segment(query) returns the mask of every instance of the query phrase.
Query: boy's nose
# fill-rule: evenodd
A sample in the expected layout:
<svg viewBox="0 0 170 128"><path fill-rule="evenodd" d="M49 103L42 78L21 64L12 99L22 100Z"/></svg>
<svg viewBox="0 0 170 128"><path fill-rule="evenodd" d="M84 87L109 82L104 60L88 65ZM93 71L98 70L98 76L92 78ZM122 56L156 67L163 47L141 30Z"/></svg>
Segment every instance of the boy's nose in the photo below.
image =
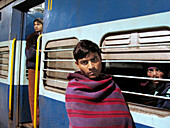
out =
<svg viewBox="0 0 170 128"><path fill-rule="evenodd" d="M93 68L93 65L91 61L89 61L88 64L89 69Z"/></svg>

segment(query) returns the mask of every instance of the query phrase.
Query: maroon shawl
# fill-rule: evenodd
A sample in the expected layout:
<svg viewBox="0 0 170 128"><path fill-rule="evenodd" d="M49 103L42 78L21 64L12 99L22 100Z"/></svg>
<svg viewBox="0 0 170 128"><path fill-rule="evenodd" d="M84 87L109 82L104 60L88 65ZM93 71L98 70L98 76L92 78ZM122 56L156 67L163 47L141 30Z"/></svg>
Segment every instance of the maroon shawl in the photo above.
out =
<svg viewBox="0 0 170 128"><path fill-rule="evenodd" d="M120 89L112 79L112 77L108 76L101 75L100 80L92 80L80 74L80 72L74 72L76 73L71 73L67 76L70 81L66 90L66 107L69 119L69 127L72 128L100 128L98 127L107 128L132 128L133 126L133 121L129 111L122 94Z"/></svg>

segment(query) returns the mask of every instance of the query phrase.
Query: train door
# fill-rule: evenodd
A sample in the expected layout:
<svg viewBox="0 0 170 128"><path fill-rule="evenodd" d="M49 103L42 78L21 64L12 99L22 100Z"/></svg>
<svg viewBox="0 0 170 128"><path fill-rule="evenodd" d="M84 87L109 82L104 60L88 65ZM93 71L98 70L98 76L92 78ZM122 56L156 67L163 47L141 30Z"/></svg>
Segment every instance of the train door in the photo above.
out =
<svg viewBox="0 0 170 128"><path fill-rule="evenodd" d="M16 2L13 7L12 11L11 30L11 40L13 40L14 46L14 52L11 52L13 48L11 44L10 51L10 57L11 57L10 61L12 62L12 57L13 59L13 71L11 67L10 76L9 84L11 81L12 83L12 88L10 85L9 90L9 123L9 127L29 127L26 125L31 125L32 120L31 119L30 109L29 105L28 88L28 82L26 66L26 58L25 53L26 41L25 41L27 36L33 32L34 32L33 21L36 18L43 18L43 0L39 0L35 2L29 1L30 2L27 1L19 3Z"/></svg>

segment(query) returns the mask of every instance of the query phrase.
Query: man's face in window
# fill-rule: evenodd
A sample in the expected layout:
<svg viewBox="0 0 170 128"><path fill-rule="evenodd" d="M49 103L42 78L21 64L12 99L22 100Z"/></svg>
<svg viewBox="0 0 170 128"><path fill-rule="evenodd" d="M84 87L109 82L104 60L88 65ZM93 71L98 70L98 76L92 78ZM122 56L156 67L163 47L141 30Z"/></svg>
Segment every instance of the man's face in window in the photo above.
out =
<svg viewBox="0 0 170 128"><path fill-rule="evenodd" d="M164 74L161 70L156 67L149 67L147 72L147 76L153 78L163 78ZM157 81L156 80L152 81L154 85L156 85L161 81Z"/></svg>

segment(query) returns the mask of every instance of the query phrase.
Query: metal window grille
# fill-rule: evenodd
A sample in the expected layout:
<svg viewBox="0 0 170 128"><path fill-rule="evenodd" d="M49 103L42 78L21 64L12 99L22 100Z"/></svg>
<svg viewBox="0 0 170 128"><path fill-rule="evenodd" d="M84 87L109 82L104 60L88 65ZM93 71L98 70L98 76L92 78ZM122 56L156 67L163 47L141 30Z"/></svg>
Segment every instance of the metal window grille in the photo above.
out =
<svg viewBox="0 0 170 128"><path fill-rule="evenodd" d="M66 39L53 41L49 41L46 46L44 53L45 53L45 59L43 60L44 64L44 68L43 70L44 74L44 78L43 79L45 88L48 89L62 93L64 93L68 83L67 76L70 72L74 72L76 69L75 62L73 58L73 54L72 53L73 49L78 42L79 41L75 38L69 38L71 39Z"/></svg>
<svg viewBox="0 0 170 128"><path fill-rule="evenodd" d="M5 47L0 47L0 78L7 79L8 77L8 71L9 57L9 47L7 46L3 46Z"/></svg>

